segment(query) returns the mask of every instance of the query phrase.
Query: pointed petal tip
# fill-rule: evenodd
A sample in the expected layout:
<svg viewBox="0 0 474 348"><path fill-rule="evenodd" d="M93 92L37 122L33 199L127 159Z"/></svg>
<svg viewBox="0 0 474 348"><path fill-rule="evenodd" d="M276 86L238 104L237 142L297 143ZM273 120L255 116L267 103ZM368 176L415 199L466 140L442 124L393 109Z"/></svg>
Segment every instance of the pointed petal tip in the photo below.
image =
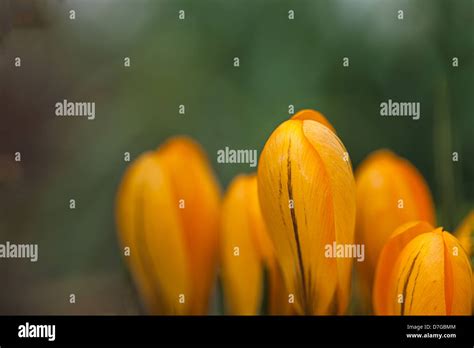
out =
<svg viewBox="0 0 474 348"><path fill-rule="evenodd" d="M329 128L332 132L337 133L332 125L323 114L315 110L311 109L303 109L291 117L291 120L310 120L318 122Z"/></svg>

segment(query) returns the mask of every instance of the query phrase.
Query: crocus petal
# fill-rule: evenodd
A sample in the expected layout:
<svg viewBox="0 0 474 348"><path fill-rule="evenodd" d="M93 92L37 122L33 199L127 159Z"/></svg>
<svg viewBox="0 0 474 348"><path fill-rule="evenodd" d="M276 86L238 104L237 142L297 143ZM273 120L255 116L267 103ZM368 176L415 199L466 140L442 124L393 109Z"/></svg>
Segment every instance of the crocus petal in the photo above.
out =
<svg viewBox="0 0 474 348"><path fill-rule="evenodd" d="M448 315L470 315L472 308L472 297L473 293L472 278L472 269L468 257L465 252L464 252L459 240L449 233L443 231L443 235L445 246L445 274L446 272L445 286L447 290L446 305Z"/></svg>
<svg viewBox="0 0 474 348"><path fill-rule="evenodd" d="M276 258L269 260L266 264L268 272L269 288L269 303L268 307L269 314L274 315L293 315L297 314L297 313L293 304L289 302L289 293L285 285L282 270Z"/></svg>
<svg viewBox="0 0 474 348"><path fill-rule="evenodd" d="M380 256L375 277L374 292L374 307L376 314L389 315L469 315L471 311L472 290L471 279L472 271L466 254L455 237L439 228L435 229L423 222L414 222L405 224L398 228L385 245Z"/></svg>
<svg viewBox="0 0 474 348"><path fill-rule="evenodd" d="M204 154L197 144L185 137L177 137L168 141L156 151L144 154L131 164L122 181L117 198L117 225L123 245L131 247L129 261L131 270L146 305L153 314L206 314L217 258L217 233L219 214L219 189Z"/></svg>
<svg viewBox="0 0 474 348"><path fill-rule="evenodd" d="M333 206L326 213L333 214L335 239L338 244L348 245L354 243L354 231L356 210L355 209L355 183L351 165L347 156L347 151L339 138L326 128L309 121L303 122L303 128L305 135L321 158L322 161L329 178L329 185L328 189L331 190ZM342 313L345 309L348 303L350 287L350 279L352 259L348 258L336 258L337 265L338 285L337 291L338 299L338 312ZM314 224L317 226L317 219Z"/></svg>
<svg viewBox="0 0 474 348"><path fill-rule="evenodd" d="M206 156L198 144L186 137L175 137L161 146L158 151L159 158L169 177L173 194L173 201L178 212L183 235L186 245L186 251L191 271L191 277L192 291L189 295L190 309L190 314L203 314L207 312L211 289L215 281L215 273L217 265L218 247L218 229L220 210L220 189L212 171ZM184 208L178 210L179 202L184 203Z"/></svg>
<svg viewBox="0 0 474 348"><path fill-rule="evenodd" d="M295 114L291 119L294 120L312 120L320 123L324 125L329 128L329 129L335 133L335 130L331 124L325 117L323 114L315 110L309 109L304 109Z"/></svg>
<svg viewBox="0 0 474 348"><path fill-rule="evenodd" d="M300 313L315 314L342 313L347 307L351 259L325 258L325 246L334 243L353 243L355 208L355 187L350 162L344 160L346 151L340 140L327 126L313 120L296 118L285 122L278 127L269 138L261 155L258 172L259 195L263 214L274 245L288 291L295 296L295 310Z"/></svg>
<svg viewBox="0 0 474 348"><path fill-rule="evenodd" d="M257 249L258 254L261 258L261 262L266 263L267 266L273 263L275 256L273 245L267 230L265 224L261 211L258 194L257 176L253 174L247 177L247 209L248 215L253 232L251 235L254 244Z"/></svg>
<svg viewBox="0 0 474 348"><path fill-rule="evenodd" d="M393 265L395 265L400 254L406 245L415 237L423 233L429 232L434 229L431 225L425 222L409 222L398 227L393 234L384 247L380 255L378 264L376 268L373 294L374 308L374 312L379 315L388 314L395 310L391 306L396 295L394 287L387 286L392 283L397 279Z"/></svg>
<svg viewBox="0 0 474 348"><path fill-rule="evenodd" d="M252 215L259 214L251 210L255 209L254 205L249 205L249 200L256 189L256 181L250 177L241 175L235 178L230 185L223 202L221 224L221 236L220 241L221 245L222 277L226 303L228 313L236 315L252 315L257 314L261 304L263 285L263 261L256 243L257 238L254 234L263 232L257 230L263 228L263 224Z"/></svg>
<svg viewBox="0 0 474 348"><path fill-rule="evenodd" d="M396 314L407 315L446 315L445 301L446 293L444 278L445 278L444 265L444 246L442 237L439 229L438 233L434 232L425 233L418 236L408 243L400 255L397 277L397 294L403 294L403 302L397 306L400 311Z"/></svg>
<svg viewBox="0 0 474 348"><path fill-rule="evenodd" d="M268 310L269 314L280 315L292 314L292 307L288 301L288 293L285 286L280 266L276 258L275 251L263 218L261 211L258 194L258 189L257 176L253 174L248 176L247 195L247 209L251 230L251 235L258 254L260 258L261 266L265 267L268 273L268 303Z"/></svg>
<svg viewBox="0 0 474 348"><path fill-rule="evenodd" d="M471 264L471 268L474 268L474 210L470 210L472 211L465 217L456 230L455 235L466 252ZM473 311L474 313L474 291L473 292L473 296L472 301ZM472 286L474 290L474 277L474 275L472 278Z"/></svg>
<svg viewBox="0 0 474 348"><path fill-rule="evenodd" d="M130 247L130 256L126 258L129 263L134 277L146 305L151 313L162 314L181 314L186 313L188 309L187 305L179 302L179 295L189 293L189 286L188 281L189 273L186 260L184 242L176 209L172 205L172 194L168 180L155 152L148 152L136 160L128 169L120 187L117 199L117 221L119 233L124 247ZM160 219L155 218L160 215Z"/></svg>

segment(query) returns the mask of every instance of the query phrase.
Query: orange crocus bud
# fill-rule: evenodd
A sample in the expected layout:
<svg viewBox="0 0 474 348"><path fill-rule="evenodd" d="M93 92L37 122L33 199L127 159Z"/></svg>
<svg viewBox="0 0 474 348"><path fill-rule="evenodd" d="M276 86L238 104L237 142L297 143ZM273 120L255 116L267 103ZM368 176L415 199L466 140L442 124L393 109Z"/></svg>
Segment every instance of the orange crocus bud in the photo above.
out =
<svg viewBox="0 0 474 348"><path fill-rule="evenodd" d="M222 279L227 313L234 315L257 315L262 305L262 300L265 295L269 296L269 313L281 312L276 308L279 304L275 296L279 296L279 289L282 285L278 277L278 267L276 263L273 247L267 231L261 214L258 196L256 175L239 175L231 182L223 202L221 219L220 254L222 269ZM270 289L268 294L263 294L264 286L264 269L268 269L268 277ZM280 303L284 300L280 298Z"/></svg>
<svg viewBox="0 0 474 348"><path fill-rule="evenodd" d="M453 235L438 228L434 229L431 225L425 222L409 222L396 229L385 245L380 255L376 270L373 293L373 302L375 313L379 315L471 315L472 297L472 270L467 256L459 241Z"/></svg>
<svg viewBox="0 0 474 348"><path fill-rule="evenodd" d="M116 213L119 235L124 248L130 248L127 260L144 302L150 312L156 314L206 314L212 285L214 283L217 258L220 191L206 157L198 144L186 137L175 137L168 141L155 151L144 153L130 165L123 178L118 192Z"/></svg>
<svg viewBox="0 0 474 348"><path fill-rule="evenodd" d="M466 252L470 259L471 267L474 268L474 210L471 211L464 219L459 226L455 232L455 236L458 238L460 243ZM473 312L474 310L474 297L473 298ZM474 276L473 279L473 290L474 288ZM474 290L472 295L474 296Z"/></svg>
<svg viewBox="0 0 474 348"><path fill-rule="evenodd" d="M294 312L301 314L324 314L343 313L346 309L349 297L352 258L327 257L325 253L326 248L334 243L345 244L352 244L354 240L355 210L355 184L351 166L345 147L333 131L328 122L321 114L310 110L305 110L279 126L268 139L261 155L258 170L258 186L261 209L281 267L284 281L290 299L294 300Z"/></svg>
<svg viewBox="0 0 474 348"><path fill-rule="evenodd" d="M370 304L371 294L375 269L379 255L386 241L396 228L406 222L417 220L427 221L431 224L435 224L435 216L433 204L429 189L422 176L414 166L408 161L387 150L380 150L371 154L361 163L356 172L357 215L356 222L356 240L365 246L365 261L358 264L359 278L358 283L364 301Z"/></svg>

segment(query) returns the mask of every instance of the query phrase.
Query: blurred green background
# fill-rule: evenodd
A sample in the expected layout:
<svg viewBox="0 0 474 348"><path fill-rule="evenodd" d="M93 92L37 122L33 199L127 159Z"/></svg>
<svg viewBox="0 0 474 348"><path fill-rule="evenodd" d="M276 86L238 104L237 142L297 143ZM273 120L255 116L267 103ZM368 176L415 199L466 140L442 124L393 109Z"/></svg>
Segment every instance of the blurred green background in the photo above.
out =
<svg viewBox="0 0 474 348"><path fill-rule="evenodd" d="M0 0L0 241L39 243L39 262L1 259L0 314L133 314L142 312L118 245L114 220L114 203L117 187L127 165L122 156L128 150L133 158L177 134L191 134L206 150L224 190L234 175L254 170L246 164L217 164L216 153L227 146L236 149L257 149L259 153L272 130L287 117L289 104L297 110L314 107L328 117L350 153L354 169L371 151L386 147L410 160L427 179L437 206L438 224L451 231L474 204L474 141L473 93L474 81L474 2L470 0L445 1L327 0L154 1L148 0L55 1ZM96 102L96 119L55 117L54 104L63 100ZM421 102L421 118L415 121L407 117L380 117L380 103L388 100ZM123 57L131 57L131 68L123 68ZM22 68L14 68L14 57L21 57ZM14 162L14 152L21 151L22 163ZM343 68L342 57L350 58L350 67ZM186 106L186 115L177 113L180 103ZM76 199L76 210L69 210L70 198ZM233 67L233 57L240 57L240 68ZM459 162L452 162L452 151L459 152ZM76 294L76 305L69 304L70 293ZM178 10L185 10L185 20L178 20ZM288 20L288 10L295 10L295 20ZM459 57L459 67L452 67L452 57ZM69 20L70 9L76 10L76 20ZM397 19L399 9L404 10L404 20ZM211 312L219 313L218 298Z"/></svg>

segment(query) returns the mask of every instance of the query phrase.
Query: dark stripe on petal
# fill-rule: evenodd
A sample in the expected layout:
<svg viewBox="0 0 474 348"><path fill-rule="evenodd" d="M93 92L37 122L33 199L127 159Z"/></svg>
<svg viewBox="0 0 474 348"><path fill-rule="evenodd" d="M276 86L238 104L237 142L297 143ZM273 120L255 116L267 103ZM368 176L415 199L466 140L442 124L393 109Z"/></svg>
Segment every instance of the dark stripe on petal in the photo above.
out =
<svg viewBox="0 0 474 348"><path fill-rule="evenodd" d="M403 301L401 305L401 315L404 315L406 298L406 293L407 287L417 259L421 251L421 248L417 253L412 262L406 278L405 281L402 294L403 294Z"/></svg>
<svg viewBox="0 0 474 348"><path fill-rule="evenodd" d="M290 209L294 235L295 240L297 248L299 266L300 270L301 278L303 289L303 300L304 304L305 312L307 312L307 307L306 284L304 266L303 262L301 249L299 237L298 228L293 197L292 184L292 178L291 161L290 157L291 153L291 140L288 147L287 168L288 180L287 185L289 200L293 201L293 207L294 208Z"/></svg>
<svg viewBox="0 0 474 348"><path fill-rule="evenodd" d="M413 301L415 287L422 263L421 260L420 262L417 269L415 274L416 274L412 290L411 295L411 297L409 309L411 310Z"/></svg>

